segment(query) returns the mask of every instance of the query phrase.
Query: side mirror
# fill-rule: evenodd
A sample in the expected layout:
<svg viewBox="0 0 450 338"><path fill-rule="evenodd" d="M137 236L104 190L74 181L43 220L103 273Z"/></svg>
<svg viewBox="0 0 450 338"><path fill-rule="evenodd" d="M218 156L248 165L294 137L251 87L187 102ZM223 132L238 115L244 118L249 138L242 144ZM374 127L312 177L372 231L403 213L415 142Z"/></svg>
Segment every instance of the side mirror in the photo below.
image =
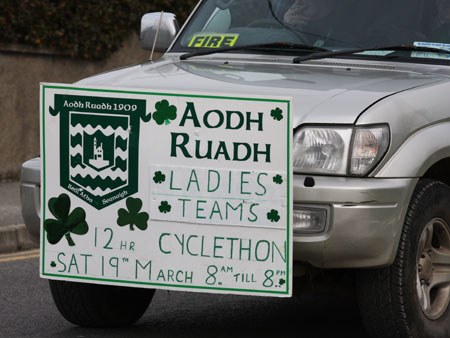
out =
<svg viewBox="0 0 450 338"><path fill-rule="evenodd" d="M175 15L171 13L163 13L161 18L161 12L155 12L144 14L141 20L141 29L140 36L141 46L143 49L151 51L153 47L157 31L159 25L159 31L155 46L155 52L159 52L162 53L166 51L172 42L179 30L179 26Z"/></svg>

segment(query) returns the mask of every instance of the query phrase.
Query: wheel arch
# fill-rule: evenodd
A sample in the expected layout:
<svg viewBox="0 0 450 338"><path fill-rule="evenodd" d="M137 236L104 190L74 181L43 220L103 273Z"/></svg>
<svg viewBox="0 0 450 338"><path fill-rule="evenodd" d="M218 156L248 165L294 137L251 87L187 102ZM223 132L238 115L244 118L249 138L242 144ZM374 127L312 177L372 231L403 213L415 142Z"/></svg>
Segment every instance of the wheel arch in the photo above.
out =
<svg viewBox="0 0 450 338"><path fill-rule="evenodd" d="M423 168L423 174L416 178L416 182L412 185L409 193L410 195L407 201L408 204L405 207L405 213L402 218L403 219L401 229L403 228L405 220L407 216L406 210L407 210L411 202L414 197L414 192L421 181L426 179L438 181L450 186L450 152L448 157L441 158L434 162L429 160L429 165ZM396 243L395 250L392 254L392 262L394 261L396 253L400 244L400 235L396 239Z"/></svg>
<svg viewBox="0 0 450 338"><path fill-rule="evenodd" d="M425 178L437 180L450 186L450 157L446 157L438 161L429 167L426 171L422 177Z"/></svg>

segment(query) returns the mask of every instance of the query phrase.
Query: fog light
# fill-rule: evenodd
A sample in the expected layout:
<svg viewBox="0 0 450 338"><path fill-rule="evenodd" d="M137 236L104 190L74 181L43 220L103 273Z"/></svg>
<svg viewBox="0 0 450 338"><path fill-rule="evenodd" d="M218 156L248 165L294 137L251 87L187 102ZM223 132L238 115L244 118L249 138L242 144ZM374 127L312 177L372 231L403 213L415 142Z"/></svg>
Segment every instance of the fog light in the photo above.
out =
<svg viewBox="0 0 450 338"><path fill-rule="evenodd" d="M293 230L295 234L299 234L320 233L325 231L328 221L329 207L323 206L318 207L299 205L294 204L293 219L293 223L294 225Z"/></svg>

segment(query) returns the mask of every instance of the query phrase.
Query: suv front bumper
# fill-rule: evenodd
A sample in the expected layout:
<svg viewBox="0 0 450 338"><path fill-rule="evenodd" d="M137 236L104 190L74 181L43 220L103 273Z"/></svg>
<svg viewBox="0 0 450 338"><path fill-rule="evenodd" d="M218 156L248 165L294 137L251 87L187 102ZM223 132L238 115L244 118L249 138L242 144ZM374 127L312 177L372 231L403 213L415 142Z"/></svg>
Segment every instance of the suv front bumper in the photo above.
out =
<svg viewBox="0 0 450 338"><path fill-rule="evenodd" d="M21 199L22 215L26 226L31 238L34 242L39 243L40 233L40 158L34 158L22 164L21 173L20 195Z"/></svg>
<svg viewBox="0 0 450 338"><path fill-rule="evenodd" d="M313 177L315 183L313 187L306 187L304 182L307 176L294 175L294 204L309 205L324 205L330 207L328 227L323 233L311 235L294 233L294 260L309 263L316 267L325 268L349 268L386 266L391 264L395 258L404 220L411 196L418 179L409 179L346 178L342 177L318 176Z"/></svg>
<svg viewBox="0 0 450 338"><path fill-rule="evenodd" d="M294 234L294 260L307 263L320 268L350 268L383 266L390 265L394 260L407 208L414 188L418 179L396 179L352 178L321 176L314 176L314 187L306 187L304 182L307 176L294 175L294 203L306 206L325 206L328 210L328 225L325 231L319 234ZM40 159L36 158L24 163L22 167L21 184L21 196L22 212L25 223L32 239L38 243L40 234Z"/></svg>

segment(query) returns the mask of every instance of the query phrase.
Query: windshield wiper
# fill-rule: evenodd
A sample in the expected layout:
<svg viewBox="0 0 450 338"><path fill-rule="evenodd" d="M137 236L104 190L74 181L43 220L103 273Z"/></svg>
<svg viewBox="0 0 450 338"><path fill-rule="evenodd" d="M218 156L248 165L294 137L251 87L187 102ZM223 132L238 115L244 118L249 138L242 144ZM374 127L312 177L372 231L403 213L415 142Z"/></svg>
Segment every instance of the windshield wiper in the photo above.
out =
<svg viewBox="0 0 450 338"><path fill-rule="evenodd" d="M328 50L320 47L304 44L299 44L284 42L274 42L270 43L266 43L252 44L230 47L205 50L195 51L180 55L180 60L185 60L192 57L196 56L200 56L213 54L220 53L225 53L231 51L237 50L267 48L277 48L296 49L300 49L309 52L324 52L332 52Z"/></svg>
<svg viewBox="0 0 450 338"><path fill-rule="evenodd" d="M293 59L293 63L298 63L310 60L315 60L325 58L348 55L369 51L378 51L382 50L389 51L389 50L396 51L411 51L432 52L437 53L450 54L450 51L444 49L429 47L418 46L408 45L397 45L393 46L385 46L364 48L343 50L335 51L330 51L314 53L309 54L304 56L300 56Z"/></svg>

